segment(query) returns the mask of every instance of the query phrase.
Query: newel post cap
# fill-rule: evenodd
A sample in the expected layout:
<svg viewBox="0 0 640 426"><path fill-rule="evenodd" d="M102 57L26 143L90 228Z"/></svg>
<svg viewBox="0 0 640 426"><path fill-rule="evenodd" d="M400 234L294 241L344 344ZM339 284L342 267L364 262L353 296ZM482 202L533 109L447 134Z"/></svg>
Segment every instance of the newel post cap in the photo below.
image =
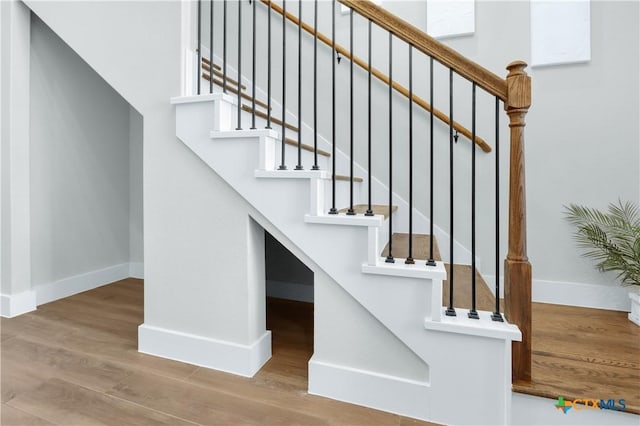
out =
<svg viewBox="0 0 640 426"><path fill-rule="evenodd" d="M518 60L510 63L506 68L509 72L506 79L507 83L507 100L505 103L505 107L507 110L512 109L528 109L531 104L531 77L527 75L525 69L528 65L526 62Z"/></svg>
<svg viewBox="0 0 640 426"><path fill-rule="evenodd" d="M521 60L516 60L507 65L506 69L509 71L507 78L517 75L526 75L525 69L528 65L527 63Z"/></svg>

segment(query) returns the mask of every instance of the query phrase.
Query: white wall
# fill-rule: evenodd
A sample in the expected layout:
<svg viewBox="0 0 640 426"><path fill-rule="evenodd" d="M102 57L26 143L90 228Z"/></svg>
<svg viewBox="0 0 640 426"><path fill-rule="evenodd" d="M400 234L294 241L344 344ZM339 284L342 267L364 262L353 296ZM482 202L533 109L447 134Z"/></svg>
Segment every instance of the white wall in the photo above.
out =
<svg viewBox="0 0 640 426"><path fill-rule="evenodd" d="M144 249L143 236L143 150L143 118L134 108L130 106L129 111L129 261L131 264L130 276L138 278L143 278Z"/></svg>
<svg viewBox="0 0 640 426"><path fill-rule="evenodd" d="M29 25L30 21L29 10L18 1L8 1L0 3L1 19L0 32L0 85L2 92L0 99L0 188L0 218L1 240L0 272L2 300L1 307L2 315L16 315L35 309L35 298L31 290L30 241L29 158L29 81L30 59L29 52L30 36Z"/></svg>
<svg viewBox="0 0 640 426"><path fill-rule="evenodd" d="M180 94L180 2L49 2L27 1L28 5L112 87L143 117L144 245L145 300L145 325L246 345L253 342L264 333L264 319L246 304L248 292L260 292L260 286L255 277L260 265L247 266L248 246L259 250L244 201L186 148L175 136L175 112L168 99Z"/></svg>
<svg viewBox="0 0 640 426"><path fill-rule="evenodd" d="M356 369L365 370L391 376L428 383L429 379L429 366L413 352L356 300L322 270L317 270L316 281L314 320L314 360Z"/></svg>
<svg viewBox="0 0 640 426"><path fill-rule="evenodd" d="M31 45L31 189L32 285L37 286L129 262L129 108L125 101L37 17L33 15Z"/></svg>

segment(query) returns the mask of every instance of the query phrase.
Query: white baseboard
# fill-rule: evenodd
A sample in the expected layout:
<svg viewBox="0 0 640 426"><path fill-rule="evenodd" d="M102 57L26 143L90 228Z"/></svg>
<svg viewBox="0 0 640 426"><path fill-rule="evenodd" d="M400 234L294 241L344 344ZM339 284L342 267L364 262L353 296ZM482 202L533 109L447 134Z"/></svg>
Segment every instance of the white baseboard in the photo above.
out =
<svg viewBox="0 0 640 426"><path fill-rule="evenodd" d="M279 281L267 280L266 285L266 296L271 297L297 301L312 303L314 302L314 289L313 285Z"/></svg>
<svg viewBox="0 0 640 426"><path fill-rule="evenodd" d="M0 294L0 316L7 318L11 318L22 314L36 310L36 291L30 290L14 295Z"/></svg>
<svg viewBox="0 0 640 426"><path fill-rule="evenodd" d="M628 296L628 289L618 285L601 285L582 283L549 281L543 280L533 280L532 298L536 302L548 303L621 311L630 312L630 300Z"/></svg>
<svg viewBox="0 0 640 426"><path fill-rule="evenodd" d="M583 307L610 310L630 312L630 301L628 297L628 289L619 285L602 285L585 283L556 281L533 279L532 286L532 299L535 302ZM495 275L482 275L491 290L495 296ZM500 297L504 297L504 277L500 276Z"/></svg>
<svg viewBox="0 0 640 426"><path fill-rule="evenodd" d="M129 263L124 263L102 269L66 278L56 281L39 285L35 287L37 305L48 303L63 298L89 290L117 281L128 278L130 268Z"/></svg>
<svg viewBox="0 0 640 426"><path fill-rule="evenodd" d="M133 262L129 263L129 277L132 278L140 279L144 279L144 263L142 262Z"/></svg>
<svg viewBox="0 0 640 426"><path fill-rule="evenodd" d="M267 331L253 343L249 345L244 345L147 325L143 324L139 326L138 341L138 348L140 352L204 367L227 372L251 378L271 357L271 332Z"/></svg>
<svg viewBox="0 0 640 426"><path fill-rule="evenodd" d="M430 398L431 388L427 382L414 381L364 370L322 362L312 358L309 362L309 393L397 414L429 421L430 413Z"/></svg>

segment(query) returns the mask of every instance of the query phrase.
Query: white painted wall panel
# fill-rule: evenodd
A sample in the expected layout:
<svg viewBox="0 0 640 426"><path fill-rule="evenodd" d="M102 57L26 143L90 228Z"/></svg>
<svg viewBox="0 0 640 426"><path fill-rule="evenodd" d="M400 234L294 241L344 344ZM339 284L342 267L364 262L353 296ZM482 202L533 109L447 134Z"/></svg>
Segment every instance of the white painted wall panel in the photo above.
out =
<svg viewBox="0 0 640 426"><path fill-rule="evenodd" d="M426 2L427 12L427 33L433 37L440 38L464 35L473 34L475 30L475 0L458 0L454 1L448 0L430 0Z"/></svg>
<svg viewBox="0 0 640 426"><path fill-rule="evenodd" d="M589 61L591 57L591 7L590 0L551 1L537 0L531 0L531 66L554 65Z"/></svg>
<svg viewBox="0 0 640 426"><path fill-rule="evenodd" d="M129 262L129 107L125 100L116 92L38 18L33 14L31 53L32 66L31 85L31 131L32 275L33 285L45 284L73 276Z"/></svg>

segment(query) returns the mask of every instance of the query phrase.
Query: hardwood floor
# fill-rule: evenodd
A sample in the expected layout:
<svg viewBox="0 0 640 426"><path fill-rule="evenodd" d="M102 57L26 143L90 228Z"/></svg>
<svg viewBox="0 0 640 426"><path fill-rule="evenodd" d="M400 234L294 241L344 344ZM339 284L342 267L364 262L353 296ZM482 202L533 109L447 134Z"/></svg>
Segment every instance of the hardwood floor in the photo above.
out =
<svg viewBox="0 0 640 426"><path fill-rule="evenodd" d="M626 411L640 415L640 327L630 322L625 312L612 311L537 303L533 303L532 362L532 386L514 384L514 391L556 399L561 396L568 400L589 398L596 399L625 399Z"/></svg>
<svg viewBox="0 0 640 426"><path fill-rule="evenodd" d="M268 327L273 333L273 357L254 378L245 378L143 354L137 352L137 326L143 322L143 287L141 281L129 279L39 307L37 311L11 319L0 320L1 425L96 424L372 424L396 425L421 424L415 420L307 394L307 362L313 352L313 304L274 299L267 299ZM605 399L625 399L627 411L640 414L640 328L627 320L626 313L535 303L533 307L533 382L531 386L515 384L514 391L556 399L561 396L568 400L582 398Z"/></svg>
<svg viewBox="0 0 640 426"><path fill-rule="evenodd" d="M307 394L307 362L313 351L313 305L274 299L268 301L268 326L273 332L273 357L254 378L245 378L143 354L137 352L137 326L143 322L143 286L141 281L129 279L42 306L36 311L11 319L2 318L0 322L1 419L1 425L22 425L166 424L171 425L194 424L304 424L396 425L427 424L412 419Z"/></svg>

